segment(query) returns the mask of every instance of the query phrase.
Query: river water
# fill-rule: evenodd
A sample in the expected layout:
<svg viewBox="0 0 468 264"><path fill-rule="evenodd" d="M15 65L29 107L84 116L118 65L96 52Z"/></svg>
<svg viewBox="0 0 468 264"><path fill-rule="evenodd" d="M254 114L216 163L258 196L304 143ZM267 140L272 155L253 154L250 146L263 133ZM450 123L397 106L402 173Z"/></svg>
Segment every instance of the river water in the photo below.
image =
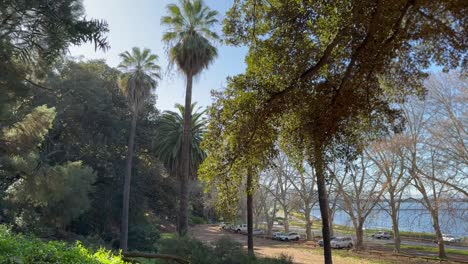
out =
<svg viewBox="0 0 468 264"><path fill-rule="evenodd" d="M411 202L402 202L399 214L399 223L400 231L408 231L419 232L434 233L431 215L427 209L419 203ZM468 202L455 202L443 207L440 211L439 220L443 234L450 234L459 237L468 237ZM371 213L368 217L364 227L367 229L392 229L392 222L390 217L386 210L385 210L378 205ZM343 209L335 212L334 224L349 226L353 226L350 218ZM318 207L312 210L312 216L316 217L320 217L320 211Z"/></svg>

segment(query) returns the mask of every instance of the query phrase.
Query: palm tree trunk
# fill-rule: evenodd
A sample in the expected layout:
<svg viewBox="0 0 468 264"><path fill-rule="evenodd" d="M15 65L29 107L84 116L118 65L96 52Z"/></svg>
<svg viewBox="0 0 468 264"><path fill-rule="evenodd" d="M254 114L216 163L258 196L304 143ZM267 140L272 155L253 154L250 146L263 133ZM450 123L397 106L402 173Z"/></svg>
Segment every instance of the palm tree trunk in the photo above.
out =
<svg viewBox="0 0 468 264"><path fill-rule="evenodd" d="M252 175L250 171L249 171L247 175L247 205L247 221L248 241L248 252L250 255L254 255L253 236L253 192L252 179Z"/></svg>
<svg viewBox="0 0 468 264"><path fill-rule="evenodd" d="M191 105L192 93L193 77L191 74L187 74L186 94L185 98L184 121L183 134L181 156L180 190L179 220L178 228L179 227L178 232L180 236L186 235L188 231L188 207L189 199L188 184L190 172L190 143L191 121Z"/></svg>
<svg viewBox="0 0 468 264"><path fill-rule="evenodd" d="M121 237L120 241L121 245L122 252L127 252L128 244L128 231L129 205L130 191L131 177L133 156L134 142L136 130L137 120L137 114L135 111L132 115L131 126L128 145L127 156L126 173L124 181L123 202L122 216Z"/></svg>
<svg viewBox="0 0 468 264"><path fill-rule="evenodd" d="M324 264L332 264L332 254L330 240L330 233L329 208L324 171L325 166L323 157L323 153L322 147L319 140L316 139L314 149L314 157L313 163L316 170L317 181L317 185L319 197L319 203L322 221L322 234L324 246Z"/></svg>

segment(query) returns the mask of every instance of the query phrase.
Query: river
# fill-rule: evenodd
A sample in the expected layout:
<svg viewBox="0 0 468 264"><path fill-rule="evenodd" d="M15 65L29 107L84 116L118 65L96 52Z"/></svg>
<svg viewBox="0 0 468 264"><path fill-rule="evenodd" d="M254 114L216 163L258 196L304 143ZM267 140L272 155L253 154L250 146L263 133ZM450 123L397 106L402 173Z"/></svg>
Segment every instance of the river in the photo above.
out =
<svg viewBox="0 0 468 264"><path fill-rule="evenodd" d="M414 202L402 202L399 214L399 223L400 231L406 231L419 232L434 233L431 216L429 212L422 204ZM446 206L440 210L439 220L443 234L450 234L459 237L468 237L468 202L454 202L449 205L450 207ZM386 210L385 210L378 205L371 213L368 217L364 227L367 229L392 229L392 222L390 217ZM342 210L337 210L334 219L334 224L349 226L353 226L350 217ZM320 211L318 207L314 207L311 214L315 217L320 217Z"/></svg>

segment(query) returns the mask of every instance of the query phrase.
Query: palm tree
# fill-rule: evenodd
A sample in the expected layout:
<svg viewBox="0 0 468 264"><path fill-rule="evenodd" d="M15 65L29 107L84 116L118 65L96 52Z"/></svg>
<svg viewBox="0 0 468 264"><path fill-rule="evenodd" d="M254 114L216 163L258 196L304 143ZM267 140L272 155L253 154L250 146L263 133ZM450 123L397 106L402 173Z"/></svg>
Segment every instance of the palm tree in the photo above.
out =
<svg viewBox="0 0 468 264"><path fill-rule="evenodd" d="M160 75L160 67L156 63L158 56L150 53L149 48L142 51L138 48L134 47L131 53L127 51L120 54L122 61L117 67L124 72L120 81L120 86L128 100L132 115L130 132L128 146L126 170L124 183L121 239L121 249L126 253L128 244L128 226L129 204L130 185L131 179L133 152L137 121L138 115L149 96L152 90L156 89Z"/></svg>
<svg viewBox="0 0 468 264"><path fill-rule="evenodd" d="M164 164L172 176L176 176L179 166L183 136L184 117L185 110L184 106L180 104L176 104L175 106L179 112L169 111L165 111L161 116L158 123L158 128L157 139L155 143L155 148L160 159ZM200 144L202 140L202 136L206 129L207 121L204 117L205 111L197 111L201 108L195 109L197 103L193 103L191 107L191 117L190 152L191 156L190 173L191 178L195 178L198 167L207 155L200 147Z"/></svg>
<svg viewBox="0 0 468 264"><path fill-rule="evenodd" d="M210 40L215 41L219 40L219 36L210 29L219 21L216 18L218 12L210 9L204 4L203 0L179 0L179 6L175 4L169 4L167 8L169 15L162 18L161 23L168 27L168 31L164 33L163 40L169 46L169 57L171 64L176 64L179 69L186 77L186 91L183 133L179 168L180 184L180 194L179 217L178 229L179 235L185 235L188 230L188 180L190 172L190 121L193 77L197 75L211 64L217 56L217 51L215 47L211 45Z"/></svg>

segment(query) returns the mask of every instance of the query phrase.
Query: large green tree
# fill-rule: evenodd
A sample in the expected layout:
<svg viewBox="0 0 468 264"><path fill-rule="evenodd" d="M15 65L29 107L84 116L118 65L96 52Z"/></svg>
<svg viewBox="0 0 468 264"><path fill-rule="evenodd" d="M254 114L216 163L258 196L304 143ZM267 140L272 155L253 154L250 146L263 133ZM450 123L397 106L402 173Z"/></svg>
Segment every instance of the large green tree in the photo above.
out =
<svg viewBox="0 0 468 264"><path fill-rule="evenodd" d="M206 6L203 0L180 0L179 5L171 4L167 5L168 16L164 16L161 20L162 24L169 28L163 35L163 41L166 42L169 48L169 59L172 64L176 64L179 69L186 77L186 84L185 107L183 132L180 168L180 201L179 210L178 231L180 235L185 235L188 230L188 181L190 173L190 159L191 109L193 78L199 74L211 64L217 56L217 50L210 41L217 41L220 37L211 29L218 21L216 17L218 13Z"/></svg>
<svg viewBox="0 0 468 264"><path fill-rule="evenodd" d="M156 63L157 55L151 54L149 49L141 50L135 46L131 53L127 51L120 54L122 61L118 66L124 73L121 82L121 86L128 100L132 115L130 133L128 143L126 173L124 183L121 240L121 247L124 252L127 252L128 242L128 218L129 210L130 188L131 179L135 137L138 116L150 94L157 86L157 80L160 79L160 67Z"/></svg>
<svg viewBox="0 0 468 264"><path fill-rule="evenodd" d="M297 145L314 167L317 179L324 245L325 263L332 263L325 166L332 156L352 157L354 152L359 152L360 132L391 128L400 115L392 107L392 102L404 100L405 96L422 90L421 80L425 77L425 70L433 63L448 68L466 67L467 59L466 30L467 26L465 1L414 1L410 0L392 1L300 1L278 0L273 1L253 0L243 0L235 2L225 21L224 30L229 42L235 45L249 45L247 73L234 77L221 99L219 108L223 113L214 115L222 129L210 124L207 139L218 140L209 144L209 156L226 143L219 137L232 141L232 160L221 157L206 158L207 168L219 168L221 163L229 163L254 153L267 155L269 146L280 133L286 132L291 141ZM265 151L258 150L262 145L257 142L264 142ZM272 127L265 136L267 127ZM441 248L440 256L445 257Z"/></svg>
<svg viewBox="0 0 468 264"><path fill-rule="evenodd" d="M109 46L105 35L108 31L107 22L100 20L86 19L82 2L78 0L60 0L51 2L47 0L28 1L14 0L0 0L0 7L0 129L11 125L29 112L22 105L21 99L31 95L31 88L47 90L47 87L40 85L48 66L57 59L64 55L70 45L77 45L87 42L94 42L97 48L106 50ZM3 143L0 138L0 152Z"/></svg>

